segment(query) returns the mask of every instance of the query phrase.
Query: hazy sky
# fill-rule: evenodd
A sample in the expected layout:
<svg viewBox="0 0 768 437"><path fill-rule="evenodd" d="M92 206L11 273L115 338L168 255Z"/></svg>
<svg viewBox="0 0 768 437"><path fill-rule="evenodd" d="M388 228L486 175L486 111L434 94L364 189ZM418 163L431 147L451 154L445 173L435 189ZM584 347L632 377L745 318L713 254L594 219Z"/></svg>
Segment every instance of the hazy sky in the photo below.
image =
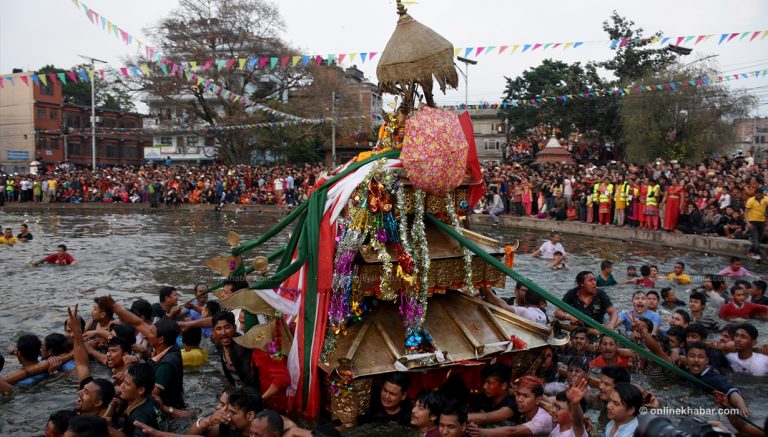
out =
<svg viewBox="0 0 768 437"><path fill-rule="evenodd" d="M584 0L580 1L556 0L521 1L511 0L418 0L417 4L408 5L410 14L448 39L457 47L498 46L510 44L608 40L600 25L614 8L646 30L646 35L660 29L670 37L747 31L768 30L768 3L764 0L663 0L629 1ZM126 46L122 41L89 22L82 11L75 8L70 0L3 0L0 15L0 73L10 73L12 68L36 69L46 64L68 67L81 62L78 53L106 60L114 67L121 66L120 59L135 52L136 44ZM382 51L395 26L396 20L394 0L281 0L277 3L286 23L284 38L307 54L317 54ZM505 86L504 76L514 77L548 57L568 62L608 59L612 54L608 44L592 44L564 51L560 49L509 54L509 49L502 55L479 55L479 65L469 67L469 103L499 102ZM694 46L694 54L684 58L682 62L691 62L700 57L715 55L721 71L731 74L768 68L768 39L717 44L718 36ZM130 33L149 41L142 31L146 26L156 22L178 4L172 0L85 0L85 4ZM733 86L752 88L761 98L760 115L768 115L768 77L733 82ZM456 104L464 101L464 82L462 78L459 90L437 95L438 104ZM358 58L357 65L375 82L375 62L361 64Z"/></svg>

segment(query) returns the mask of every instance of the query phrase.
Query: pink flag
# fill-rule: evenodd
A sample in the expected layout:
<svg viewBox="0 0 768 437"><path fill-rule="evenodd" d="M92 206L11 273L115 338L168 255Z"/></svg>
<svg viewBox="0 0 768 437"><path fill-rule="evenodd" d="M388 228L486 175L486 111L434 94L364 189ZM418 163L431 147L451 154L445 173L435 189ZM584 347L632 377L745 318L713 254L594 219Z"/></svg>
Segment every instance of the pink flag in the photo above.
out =
<svg viewBox="0 0 768 437"><path fill-rule="evenodd" d="M622 39L619 44L618 47L621 47L629 43L629 39Z"/></svg>
<svg viewBox="0 0 768 437"><path fill-rule="evenodd" d="M698 36L694 44L695 45L696 45L706 38L706 35L701 35L699 36Z"/></svg>
<svg viewBox="0 0 768 437"><path fill-rule="evenodd" d="M290 60L290 57L286 56L280 58L280 63L282 68L286 68L287 65Z"/></svg>
<svg viewBox="0 0 768 437"><path fill-rule="evenodd" d="M486 48L484 47L477 47L476 51L475 56L479 56L483 51Z"/></svg>
<svg viewBox="0 0 768 437"><path fill-rule="evenodd" d="M738 32L734 33L732 33L728 38L726 42L730 42L733 38L741 34Z"/></svg>
<svg viewBox="0 0 768 437"><path fill-rule="evenodd" d="M754 32L750 39L750 43L751 42L761 33L761 31L757 31L755 32Z"/></svg>
<svg viewBox="0 0 768 437"><path fill-rule="evenodd" d="M498 54L501 54L509 47L505 45L499 48L499 50Z"/></svg>
<svg viewBox="0 0 768 437"><path fill-rule="evenodd" d="M73 82L77 82L76 74L72 71L67 71L67 75L70 79Z"/></svg>
<svg viewBox="0 0 768 437"><path fill-rule="evenodd" d="M207 60L204 65L204 70L206 70L207 71L212 65L214 61L212 60Z"/></svg>
<svg viewBox="0 0 768 437"><path fill-rule="evenodd" d="M268 62L269 62L269 58L265 57L263 57L259 59L259 69L264 69Z"/></svg>
<svg viewBox="0 0 768 437"><path fill-rule="evenodd" d="M233 57L232 59L228 59L226 62L226 67L227 69L231 69L235 62L235 60Z"/></svg>
<svg viewBox="0 0 768 437"><path fill-rule="evenodd" d="M342 53L338 55L338 63L341 64L346 56L346 54Z"/></svg>
<svg viewBox="0 0 768 437"><path fill-rule="evenodd" d="M538 48L542 46L542 44L538 43L534 44L534 45L532 49L532 51L537 49Z"/></svg>
<svg viewBox="0 0 768 437"><path fill-rule="evenodd" d="M681 36L679 37L678 37L676 41L676 45L680 45L681 43L685 38L686 37Z"/></svg>
<svg viewBox="0 0 768 437"><path fill-rule="evenodd" d="M123 74L126 78L130 78L129 77L128 71L126 67L121 67L120 69ZM174 66L175 68L175 65Z"/></svg>
<svg viewBox="0 0 768 437"><path fill-rule="evenodd" d="M21 76L20 77L21 81L27 86L29 86L28 79L28 77L23 75Z"/></svg>
<svg viewBox="0 0 768 437"><path fill-rule="evenodd" d="M372 61L373 59L377 54L377 52L370 52L369 55L369 61Z"/></svg>

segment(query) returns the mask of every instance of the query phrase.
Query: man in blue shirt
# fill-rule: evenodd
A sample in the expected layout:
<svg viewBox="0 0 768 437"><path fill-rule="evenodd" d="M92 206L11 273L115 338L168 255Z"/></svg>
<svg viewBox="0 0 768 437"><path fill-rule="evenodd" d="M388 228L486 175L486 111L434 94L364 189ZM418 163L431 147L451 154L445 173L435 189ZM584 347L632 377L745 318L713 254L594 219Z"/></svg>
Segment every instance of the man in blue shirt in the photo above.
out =
<svg viewBox="0 0 768 437"><path fill-rule="evenodd" d="M654 323L652 334L654 334L658 331L661 321L660 316L656 313L647 309L647 295L642 291L638 290L633 293L633 304L634 310L630 311L622 311L619 315L619 321L624 327L627 333L631 332L633 328L632 323L632 319L639 320L644 317Z"/></svg>

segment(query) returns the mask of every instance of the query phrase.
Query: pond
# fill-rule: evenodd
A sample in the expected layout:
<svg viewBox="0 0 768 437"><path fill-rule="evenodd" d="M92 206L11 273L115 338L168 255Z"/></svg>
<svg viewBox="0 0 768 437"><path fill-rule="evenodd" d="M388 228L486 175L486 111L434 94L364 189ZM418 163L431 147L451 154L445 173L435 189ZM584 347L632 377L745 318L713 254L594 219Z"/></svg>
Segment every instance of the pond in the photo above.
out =
<svg viewBox="0 0 768 437"><path fill-rule="evenodd" d="M215 273L201 265L205 259L227 253L226 233L231 230L238 232L244 241L258 237L282 218L251 212L241 214L200 211L151 213L65 210L25 212L21 210L0 210L0 225L13 227L15 233L21 223L28 223L35 238L31 243L0 247L0 263L4 279L0 288L0 299L7 303L0 308L0 350L7 359L3 374L18 368L18 362L6 352L21 334L32 333L42 337L52 332L62 332L67 306L79 303L87 316L95 296L110 294L119 302L128 303L141 297L155 303L160 285L175 285L181 292L181 300L189 299L194 283L214 281ZM704 274L717 272L729 263L726 257L620 241L566 235L563 244L572 257L568 262L572 270L553 272L544 268L544 262L528 255L543 242L546 235L512 228L480 228L475 230L506 242L520 241L515 269L560 297L573 286L576 273L582 269L597 272L603 258L615 261L614 274L618 280L625 279L627 265L655 264L663 272L669 272L677 259L685 262L687 272L694 276L694 284L700 284ZM19 389L12 395L0 399L0 435L39 434L53 410L75 407L76 381L68 375L58 375L36 386ZM205 413L213 407L216 395L224 384L214 353L211 364L185 374L185 398L190 405ZM755 416L756 423L762 424L768 411L758 406L768 399L768 383L735 377L734 385L751 388L743 393ZM652 387L664 405L711 405L709 396L691 396L686 386L662 387ZM65 243L79 264L71 267L43 266L33 269L27 263L53 251L61 243ZM608 291L618 309L630 309L633 286L621 286ZM287 234L277 237L263 248L262 254L267 254L286 241ZM754 273L766 275L768 268L749 262L745 266ZM759 345L767 342L768 328L759 322ZM501 295L511 295L515 284L509 281ZM93 365L96 374L106 375L105 369ZM644 383L642 376L632 377ZM365 435L378 434L373 429ZM550 304L549 315L555 310Z"/></svg>

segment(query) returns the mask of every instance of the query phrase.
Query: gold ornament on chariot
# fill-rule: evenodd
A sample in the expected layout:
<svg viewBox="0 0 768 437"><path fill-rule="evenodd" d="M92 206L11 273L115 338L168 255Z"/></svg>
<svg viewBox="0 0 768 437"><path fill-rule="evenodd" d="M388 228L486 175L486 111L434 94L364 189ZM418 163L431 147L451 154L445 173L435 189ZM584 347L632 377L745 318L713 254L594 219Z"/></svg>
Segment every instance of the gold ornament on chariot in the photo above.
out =
<svg viewBox="0 0 768 437"><path fill-rule="evenodd" d="M253 259L252 264L254 271L263 274L267 272L269 267L269 260L264 256L258 256Z"/></svg>

